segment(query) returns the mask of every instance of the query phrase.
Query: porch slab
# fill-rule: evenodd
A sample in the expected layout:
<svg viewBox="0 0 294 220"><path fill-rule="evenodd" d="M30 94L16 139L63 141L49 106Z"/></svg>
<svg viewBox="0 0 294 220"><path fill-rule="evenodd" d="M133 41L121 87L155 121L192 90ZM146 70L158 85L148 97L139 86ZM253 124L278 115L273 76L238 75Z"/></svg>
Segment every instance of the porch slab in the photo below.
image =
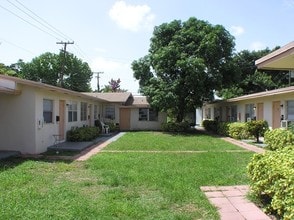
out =
<svg viewBox="0 0 294 220"><path fill-rule="evenodd" d="M90 147L95 144L100 143L105 141L114 135L114 133L111 133L107 134L103 134L99 136L99 137L92 141L84 142L69 142L67 141L50 146L47 148L48 150L63 151L75 151L79 152L84 150L85 149Z"/></svg>

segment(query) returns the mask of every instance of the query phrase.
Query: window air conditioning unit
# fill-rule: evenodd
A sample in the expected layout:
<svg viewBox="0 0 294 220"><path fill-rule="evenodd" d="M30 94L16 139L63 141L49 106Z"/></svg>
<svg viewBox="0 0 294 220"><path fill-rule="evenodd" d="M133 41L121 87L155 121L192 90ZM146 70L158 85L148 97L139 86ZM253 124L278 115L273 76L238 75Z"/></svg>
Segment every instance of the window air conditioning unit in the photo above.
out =
<svg viewBox="0 0 294 220"><path fill-rule="evenodd" d="M281 123L281 128L283 128L287 129L288 127L288 121L286 120L282 120Z"/></svg>
<svg viewBox="0 0 294 220"><path fill-rule="evenodd" d="M246 122L251 122L251 118L249 116L246 120Z"/></svg>

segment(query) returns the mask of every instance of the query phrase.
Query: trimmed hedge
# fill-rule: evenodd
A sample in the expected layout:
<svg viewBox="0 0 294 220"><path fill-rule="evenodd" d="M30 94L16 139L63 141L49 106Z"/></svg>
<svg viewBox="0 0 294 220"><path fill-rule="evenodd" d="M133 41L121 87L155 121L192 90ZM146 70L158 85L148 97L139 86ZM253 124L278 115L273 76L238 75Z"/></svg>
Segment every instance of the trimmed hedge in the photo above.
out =
<svg viewBox="0 0 294 220"><path fill-rule="evenodd" d="M206 131L210 132L217 133L218 129L217 130L218 124L218 122L214 120L203 120L202 122L202 126L204 127Z"/></svg>
<svg viewBox="0 0 294 220"><path fill-rule="evenodd" d="M275 151L268 151L263 154L255 154L252 159L248 166L248 172L250 180L251 189L253 193L257 198L261 202L265 205L266 211L277 215L283 219L289 220L294 218L294 154L293 145L288 147L282 148Z"/></svg>
<svg viewBox="0 0 294 220"><path fill-rule="evenodd" d="M264 135L265 132L269 129L267 121L263 120L253 120L249 122L246 122L247 130L249 133L251 135L255 137L257 142L259 142L259 137Z"/></svg>
<svg viewBox="0 0 294 220"><path fill-rule="evenodd" d="M187 132L190 128L190 123L188 122L168 122L166 123L162 123L161 127L163 131L168 132Z"/></svg>
<svg viewBox="0 0 294 220"><path fill-rule="evenodd" d="M264 139L266 144L267 144L266 149L271 150L275 150L286 147L286 146L290 145L294 145L294 135L291 131L279 128L278 129L270 130L266 131L264 135Z"/></svg>
<svg viewBox="0 0 294 220"><path fill-rule="evenodd" d="M79 128L75 128L68 131L67 132L67 141L77 142L84 141L89 141L93 140L99 136L99 128L97 127L81 127Z"/></svg>
<svg viewBox="0 0 294 220"><path fill-rule="evenodd" d="M229 124L229 131L228 129L229 136L235 139L247 139L251 136L250 135L247 128L246 123L236 122Z"/></svg>

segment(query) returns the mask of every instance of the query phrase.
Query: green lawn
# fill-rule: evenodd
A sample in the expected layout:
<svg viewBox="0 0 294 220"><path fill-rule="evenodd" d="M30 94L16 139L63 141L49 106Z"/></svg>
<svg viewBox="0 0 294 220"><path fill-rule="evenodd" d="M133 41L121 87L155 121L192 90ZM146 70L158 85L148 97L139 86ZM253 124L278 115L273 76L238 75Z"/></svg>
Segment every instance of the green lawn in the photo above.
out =
<svg viewBox="0 0 294 220"><path fill-rule="evenodd" d="M248 180L246 176L246 166L253 153L248 152L220 152L224 150L233 150L238 148L217 138L203 135L189 136L176 135L148 132L127 133L127 134L100 153L85 162L77 162L67 163L63 162L27 161L16 160L9 163L5 162L0 162L0 219L218 219L217 213L199 189L200 186L209 185L224 185L247 184ZM111 150L170 150L174 151L193 150L206 150L211 151L206 153L154 152L108 152Z"/></svg>
<svg viewBox="0 0 294 220"><path fill-rule="evenodd" d="M194 134L186 135L168 134L160 132L131 132L124 136L119 141L109 145L106 150L157 150L180 151L215 151L236 150L240 150L242 149L232 144L230 144L217 138L204 134L200 133L196 135Z"/></svg>

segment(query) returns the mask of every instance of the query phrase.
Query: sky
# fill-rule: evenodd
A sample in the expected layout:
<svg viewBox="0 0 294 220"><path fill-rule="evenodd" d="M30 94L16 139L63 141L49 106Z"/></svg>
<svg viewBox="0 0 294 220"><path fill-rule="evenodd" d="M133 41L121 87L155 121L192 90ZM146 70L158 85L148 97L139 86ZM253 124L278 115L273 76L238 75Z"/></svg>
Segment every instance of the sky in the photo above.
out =
<svg viewBox="0 0 294 220"><path fill-rule="evenodd" d="M131 63L148 54L150 43L154 27L175 20L185 21L192 17L207 21L213 25L222 24L235 38L235 52L243 50L259 50L267 48L271 49L277 46L282 46L294 40L294 30L293 26L294 16L294 0L221 0L94 0L47 0L43 1L37 0L0 0L0 62L9 65L21 59L28 63L34 58L46 52L58 53L62 46L56 42L75 42L67 45L67 51L74 54L88 64L93 72L103 72L100 76L100 87L103 88L112 79L121 79L121 87L137 95L139 87L138 82L133 77ZM91 84L93 90L97 89L97 78L93 77Z"/></svg>

